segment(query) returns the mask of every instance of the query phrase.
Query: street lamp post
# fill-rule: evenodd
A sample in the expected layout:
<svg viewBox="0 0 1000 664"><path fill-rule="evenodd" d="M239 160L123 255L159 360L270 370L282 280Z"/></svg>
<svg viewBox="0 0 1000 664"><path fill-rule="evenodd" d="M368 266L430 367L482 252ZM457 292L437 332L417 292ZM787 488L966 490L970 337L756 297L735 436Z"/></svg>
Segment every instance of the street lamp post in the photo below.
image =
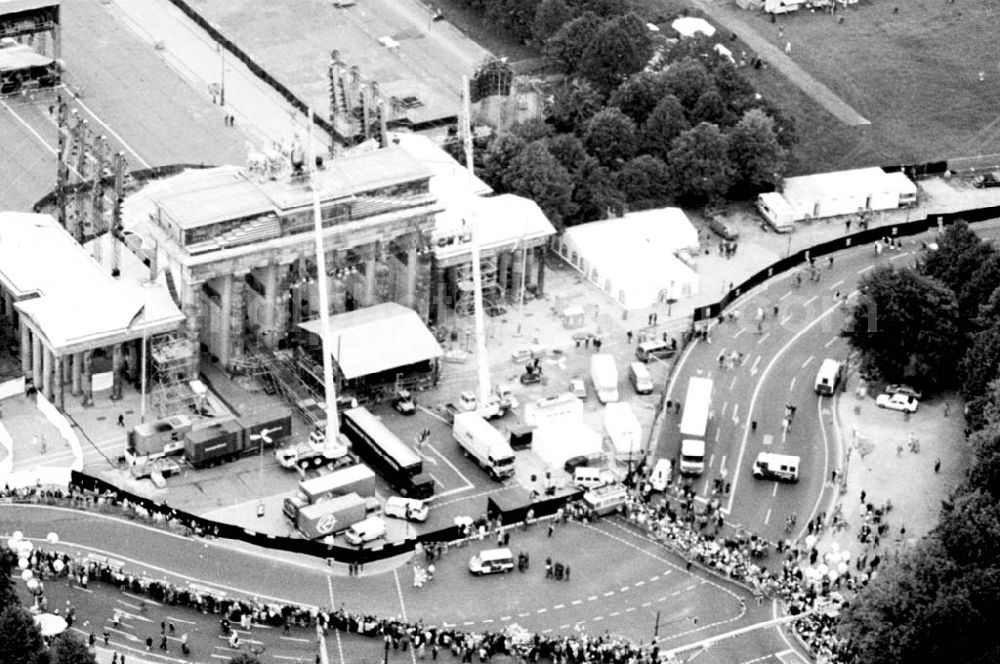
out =
<svg viewBox="0 0 1000 664"><path fill-rule="evenodd" d="M217 45L220 55L220 106L225 107L225 61L224 57L225 49L219 44Z"/></svg>

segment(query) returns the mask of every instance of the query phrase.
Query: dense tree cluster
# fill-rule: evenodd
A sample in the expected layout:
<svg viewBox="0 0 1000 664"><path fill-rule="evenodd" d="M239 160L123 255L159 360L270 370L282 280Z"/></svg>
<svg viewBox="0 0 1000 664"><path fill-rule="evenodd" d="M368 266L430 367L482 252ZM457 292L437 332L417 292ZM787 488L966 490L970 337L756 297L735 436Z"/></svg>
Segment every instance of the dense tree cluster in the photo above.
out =
<svg viewBox="0 0 1000 664"><path fill-rule="evenodd" d="M531 122L480 143L482 178L496 190L532 197L558 226L594 220L629 209L636 210L671 204L707 204L772 188L785 172L788 150L796 139L793 125L776 108L756 96L751 85L730 60L716 52L714 40L698 38L670 42L650 31L644 18L629 10L628 3L605 0L508 0L492 2L469 0L484 16L517 37L540 45L546 58L565 72L565 80L552 91L546 102L544 123ZM522 151L538 160L516 159Z"/></svg>
<svg viewBox="0 0 1000 664"><path fill-rule="evenodd" d="M930 536L884 568L846 610L841 623L853 661L868 664L895 664L936 661L977 664L1000 661L1000 636L993 630L1000 619L1000 274L997 249L974 234L965 223L957 222L939 237L936 250L926 250L916 270L878 269L867 276L861 289L870 300L861 299L854 312L851 342L858 340L872 367L891 380L906 378L930 387L958 386L969 407L968 430L974 461L967 478L942 505L938 524Z"/></svg>

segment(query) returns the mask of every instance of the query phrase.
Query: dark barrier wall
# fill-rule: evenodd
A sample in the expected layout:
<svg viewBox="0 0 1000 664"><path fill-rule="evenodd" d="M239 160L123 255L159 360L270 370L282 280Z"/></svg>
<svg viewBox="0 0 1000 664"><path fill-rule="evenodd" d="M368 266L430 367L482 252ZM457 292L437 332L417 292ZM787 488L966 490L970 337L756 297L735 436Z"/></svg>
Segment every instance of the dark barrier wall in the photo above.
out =
<svg viewBox="0 0 1000 664"><path fill-rule="evenodd" d="M305 115L308 115L308 106L283 84L277 80L238 46L227 38L213 25L202 16L184 0L169 0L187 16L208 33L210 37L243 63L256 77L276 91L291 105ZM320 115L321 109L314 109L313 122L328 134L335 143L342 145L348 145L351 141L336 130L333 125Z"/></svg>
<svg viewBox="0 0 1000 664"><path fill-rule="evenodd" d="M971 223L1000 218L1000 207L988 207L926 217L908 222L877 227L844 236L797 252L766 267L729 291L718 302L696 308L692 317L695 323L713 319L718 316L734 301L753 288L776 276L817 258L850 248L872 243L883 237L910 237L940 227L945 227L959 220L964 220Z"/></svg>
<svg viewBox="0 0 1000 664"><path fill-rule="evenodd" d="M487 517L492 520L500 516L503 524L510 524L524 521L529 510L533 512L533 518L537 518L552 515L561 507L582 497L585 491L579 490L568 494L531 502L526 504L511 497L503 498L489 496L487 504Z"/></svg>

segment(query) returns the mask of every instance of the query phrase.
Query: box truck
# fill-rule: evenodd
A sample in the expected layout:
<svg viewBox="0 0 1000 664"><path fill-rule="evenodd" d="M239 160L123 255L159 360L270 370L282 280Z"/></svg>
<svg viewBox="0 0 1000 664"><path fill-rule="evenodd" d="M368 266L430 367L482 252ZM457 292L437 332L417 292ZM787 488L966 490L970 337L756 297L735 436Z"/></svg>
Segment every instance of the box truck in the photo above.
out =
<svg viewBox="0 0 1000 664"><path fill-rule="evenodd" d="M362 463L315 478L301 481L294 495L284 500L283 511L288 518L294 521L299 510L309 505L317 503L332 497L355 493L363 497L374 497L376 485L375 473Z"/></svg>
<svg viewBox="0 0 1000 664"><path fill-rule="evenodd" d="M679 472L684 475L697 476L702 474L704 470L705 448L705 439L711 404L711 398L713 383L711 379L693 376L689 381L680 427L681 445Z"/></svg>
<svg viewBox="0 0 1000 664"><path fill-rule="evenodd" d="M453 436L465 453L497 481L514 475L514 453L504 435L475 412L457 413L453 426Z"/></svg>
<svg viewBox="0 0 1000 664"><path fill-rule="evenodd" d="M606 353L593 354L591 361L591 378L598 397L601 403L617 402L619 398L618 387L618 370L613 356Z"/></svg>
<svg viewBox="0 0 1000 664"><path fill-rule="evenodd" d="M352 493L305 506L296 513L295 528L307 539L316 539L337 533L347 529L356 523L366 518L367 511L365 499L356 493Z"/></svg>

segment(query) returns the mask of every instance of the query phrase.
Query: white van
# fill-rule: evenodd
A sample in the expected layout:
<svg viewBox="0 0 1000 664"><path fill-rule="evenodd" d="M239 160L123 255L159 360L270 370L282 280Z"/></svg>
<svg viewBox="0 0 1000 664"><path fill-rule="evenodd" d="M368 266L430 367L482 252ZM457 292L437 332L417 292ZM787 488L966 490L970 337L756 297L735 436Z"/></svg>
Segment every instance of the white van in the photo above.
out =
<svg viewBox="0 0 1000 664"><path fill-rule="evenodd" d="M648 394L652 393L654 386L652 379L647 368L643 362L632 362L629 366L629 377L637 394Z"/></svg>
<svg viewBox="0 0 1000 664"><path fill-rule="evenodd" d="M347 530L344 535L347 541L356 546L361 546L366 543L376 540L385 536L386 532L386 525L383 519L377 516L372 516L356 523Z"/></svg>
<svg viewBox="0 0 1000 664"><path fill-rule="evenodd" d="M779 192L767 192L759 194L756 205L762 217L769 226L778 233L789 233L794 230L795 212L784 197Z"/></svg>
<svg viewBox="0 0 1000 664"><path fill-rule="evenodd" d="M509 548L499 548L497 549L485 550L472 557L469 564L469 570L474 575L483 575L497 573L505 573L514 569L514 561L512 553Z"/></svg>
<svg viewBox="0 0 1000 664"><path fill-rule="evenodd" d="M655 464L649 478L650 485L654 491L664 492L672 477L672 460L661 457Z"/></svg>
<svg viewBox="0 0 1000 664"><path fill-rule="evenodd" d="M408 521L423 522L427 520L429 513L429 509L426 503L421 500L394 496L387 499L384 507L383 512L386 517L390 517L404 519Z"/></svg>
<svg viewBox="0 0 1000 664"><path fill-rule="evenodd" d="M798 482L800 457L794 456L762 452L758 455L753 464L753 476L759 479L768 479L792 482Z"/></svg>
<svg viewBox="0 0 1000 664"><path fill-rule="evenodd" d="M589 490L583 495L583 501L595 515L605 515L621 511L628 500L628 493L626 487L618 482Z"/></svg>
<svg viewBox="0 0 1000 664"><path fill-rule="evenodd" d="M818 372L816 379L814 388L816 393L822 395L834 395L843 378L843 364L835 360L827 358L823 362Z"/></svg>
<svg viewBox="0 0 1000 664"><path fill-rule="evenodd" d="M586 466L581 466L574 469L573 484L581 488L590 489L606 485L615 482L614 474L610 470Z"/></svg>

